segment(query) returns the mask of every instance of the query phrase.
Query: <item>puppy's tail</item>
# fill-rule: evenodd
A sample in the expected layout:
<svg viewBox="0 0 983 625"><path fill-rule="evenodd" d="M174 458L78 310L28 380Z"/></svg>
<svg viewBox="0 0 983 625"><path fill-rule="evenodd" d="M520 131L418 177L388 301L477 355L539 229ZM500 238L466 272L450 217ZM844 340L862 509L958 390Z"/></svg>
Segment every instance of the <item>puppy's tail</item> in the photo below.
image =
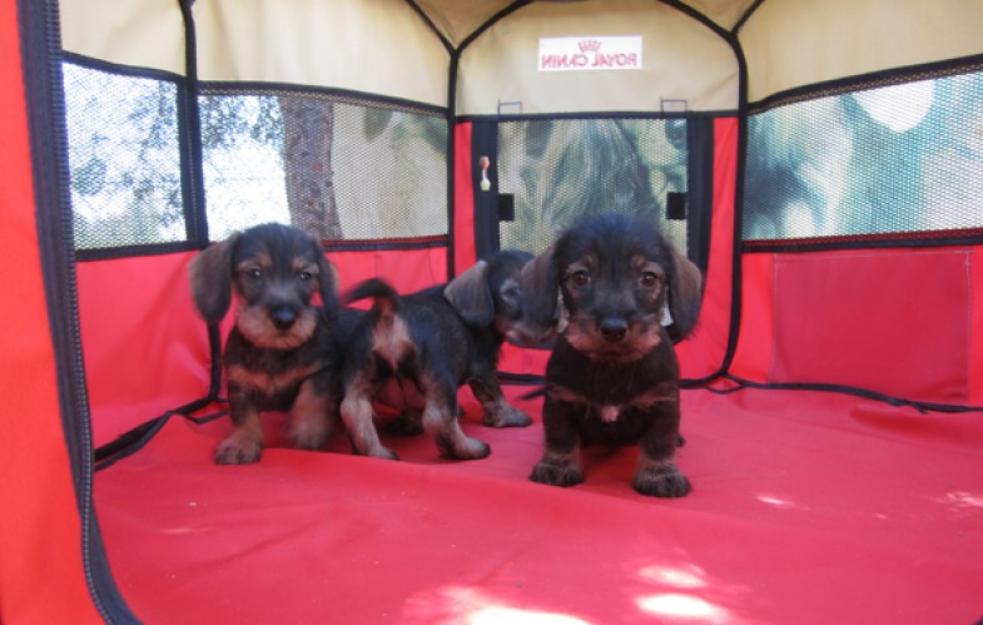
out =
<svg viewBox="0 0 983 625"><path fill-rule="evenodd" d="M354 287L343 296L343 302L347 304L371 297L374 301L373 309L377 311L380 317L391 317L398 313L402 303L402 298L390 284L380 278L371 278L360 283Z"/></svg>

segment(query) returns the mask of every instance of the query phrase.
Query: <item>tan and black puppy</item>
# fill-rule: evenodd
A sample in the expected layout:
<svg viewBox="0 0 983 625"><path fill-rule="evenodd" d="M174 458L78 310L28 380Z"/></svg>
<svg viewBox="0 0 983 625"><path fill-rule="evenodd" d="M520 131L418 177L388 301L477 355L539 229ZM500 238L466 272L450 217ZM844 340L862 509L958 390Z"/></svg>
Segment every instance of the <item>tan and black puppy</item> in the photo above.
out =
<svg viewBox="0 0 983 625"><path fill-rule="evenodd" d="M525 252L502 251L468 269L449 283L401 297L383 280L373 279L359 284L345 299L349 301L372 297L376 302L355 331L347 349L343 370L344 398L340 412L356 453L385 458L396 458L395 453L381 444L377 433L372 402L385 386L400 382L410 421L432 436L442 456L455 459L485 458L491 451L486 443L465 435L459 426L458 387L467 382L484 408L484 423L493 427L528 426L532 418L507 403L497 380L497 366L500 348L505 338L519 339L513 327L523 317L522 294L517 281L522 268L533 256Z"/></svg>
<svg viewBox="0 0 983 625"><path fill-rule="evenodd" d="M641 494L676 498L690 491L690 484L674 463L679 434L679 369L672 341L685 335L695 324L700 304L701 276L696 266L674 249L648 222L618 215L605 215L584 222L562 234L555 244L526 267L521 282L527 293L527 308L534 324L542 328L553 324L559 333L546 368L546 394L543 417L546 441L546 453L532 471L532 481L567 487L585 479L579 453L582 445L640 445L639 462L632 485Z"/></svg>
<svg viewBox="0 0 983 625"><path fill-rule="evenodd" d="M263 442L260 420L261 410L290 410L290 436L297 447L307 449L321 448L337 418L339 348L332 333L339 313L334 275L317 240L299 229L279 224L264 224L236 233L202 251L190 264L191 289L196 307L207 322L217 323L225 316L236 294L235 324L228 337L223 354L233 432L216 447L215 461L220 464L241 464L259 461ZM319 308L311 300L319 293L322 304Z"/></svg>

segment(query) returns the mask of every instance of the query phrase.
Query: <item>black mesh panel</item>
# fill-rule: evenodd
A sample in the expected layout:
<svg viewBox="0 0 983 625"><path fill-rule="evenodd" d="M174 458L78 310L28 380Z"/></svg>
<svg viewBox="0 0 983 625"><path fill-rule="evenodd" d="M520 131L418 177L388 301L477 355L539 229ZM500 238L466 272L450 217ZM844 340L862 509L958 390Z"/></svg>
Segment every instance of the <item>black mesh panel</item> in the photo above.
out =
<svg viewBox="0 0 983 625"><path fill-rule="evenodd" d="M200 98L204 153L204 170L210 238L219 240L233 230L268 221L291 223L329 240L398 238L447 234L446 156L447 126L444 117L425 112L377 106L314 94L285 93L254 95L210 92Z"/></svg>
<svg viewBox="0 0 983 625"><path fill-rule="evenodd" d="M185 240L186 233L183 213L176 103L177 87L171 82L140 77L124 76L68 63L63 64L75 244L78 249L104 248Z"/></svg>
<svg viewBox="0 0 983 625"><path fill-rule="evenodd" d="M667 204L670 193L685 193L687 189L687 133L685 120L645 119L586 119L582 120L535 120L500 123L498 175L499 193L514 195L515 221L500 223L500 247L540 252L551 243L559 231L586 216L607 212L641 215L655 221L680 250L686 251L686 220L667 220Z"/></svg>
<svg viewBox="0 0 983 625"><path fill-rule="evenodd" d="M983 228L983 72L920 81L812 100L784 106L751 117L749 127L749 154L745 192L744 240L787 239Z"/></svg>

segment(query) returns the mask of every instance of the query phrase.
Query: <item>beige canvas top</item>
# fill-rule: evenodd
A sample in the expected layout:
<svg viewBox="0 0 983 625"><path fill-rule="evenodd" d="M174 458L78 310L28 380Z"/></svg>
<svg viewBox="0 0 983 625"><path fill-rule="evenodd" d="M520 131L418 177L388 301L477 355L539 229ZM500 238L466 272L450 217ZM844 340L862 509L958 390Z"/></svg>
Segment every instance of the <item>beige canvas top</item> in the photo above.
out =
<svg viewBox="0 0 983 625"><path fill-rule="evenodd" d="M659 111L669 99L674 107L684 100L687 110L732 110L737 104L737 62L729 46L706 26L670 6L653 0L542 0L515 10L472 42L462 54L457 92L459 114L491 114L506 102L505 112L552 113L592 111ZM345 89L446 106L450 56L438 35L405 0L197 0L194 5L200 78L206 80L248 80ZM744 23L739 35L748 63L751 102L794 87L886 69L983 54L983 1L971 0L764 0ZM61 0L62 41L66 51L124 65L184 73L185 43L182 17L177 0ZM544 72L537 67L538 48L542 38L641 36L643 68L631 70ZM450 45L458 46L493 15L513 4L507 0L420 0L416 3ZM689 0L685 2L728 31L739 22L754 0Z"/></svg>

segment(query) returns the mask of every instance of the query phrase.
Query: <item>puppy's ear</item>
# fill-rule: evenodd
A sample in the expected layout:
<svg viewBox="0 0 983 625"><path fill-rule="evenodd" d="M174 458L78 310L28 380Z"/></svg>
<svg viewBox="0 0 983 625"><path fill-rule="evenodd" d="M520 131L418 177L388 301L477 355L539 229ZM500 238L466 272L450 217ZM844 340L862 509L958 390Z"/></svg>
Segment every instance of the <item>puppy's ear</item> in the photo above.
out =
<svg viewBox="0 0 983 625"><path fill-rule="evenodd" d="M317 255L319 271L319 292L325 314L331 319L335 317L340 307L339 300L337 282L337 275L333 264L329 262L325 255L321 245L316 238L312 237L312 244Z"/></svg>
<svg viewBox="0 0 983 625"><path fill-rule="evenodd" d="M699 314L702 292L702 276L699 268L684 255L670 245L674 267L671 282L669 286L669 306L674 323L668 328L669 334L673 340L679 340L686 336L696 323Z"/></svg>
<svg viewBox="0 0 983 625"><path fill-rule="evenodd" d="M487 280L488 272L488 263L482 260L452 280L444 289L444 297L449 302L468 324L481 327L491 325L495 313L493 297Z"/></svg>
<svg viewBox="0 0 983 625"><path fill-rule="evenodd" d="M535 257L524 266L520 273L519 282L523 294L524 308L523 321L541 330L554 327L558 319L559 279L555 259L555 243Z"/></svg>
<svg viewBox="0 0 983 625"><path fill-rule="evenodd" d="M189 267L190 283L194 302L200 314L207 322L218 322L224 317L231 303L232 257L232 253L240 233L234 233L226 239L212 244L193 259Z"/></svg>

